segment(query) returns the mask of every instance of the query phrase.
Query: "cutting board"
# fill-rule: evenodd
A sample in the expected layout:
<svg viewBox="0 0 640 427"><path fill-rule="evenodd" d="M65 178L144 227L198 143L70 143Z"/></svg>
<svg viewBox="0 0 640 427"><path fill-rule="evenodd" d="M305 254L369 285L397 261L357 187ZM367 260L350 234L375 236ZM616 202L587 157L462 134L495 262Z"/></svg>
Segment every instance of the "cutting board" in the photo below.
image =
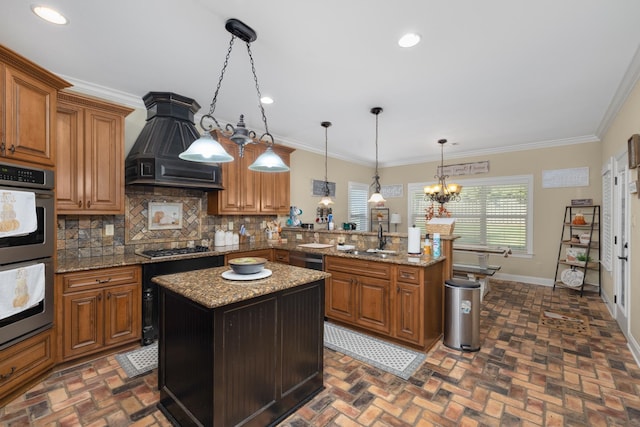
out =
<svg viewBox="0 0 640 427"><path fill-rule="evenodd" d="M313 248L319 249L324 248L328 248L333 246L335 245L330 244L312 243L308 243L306 244L299 244L298 247Z"/></svg>

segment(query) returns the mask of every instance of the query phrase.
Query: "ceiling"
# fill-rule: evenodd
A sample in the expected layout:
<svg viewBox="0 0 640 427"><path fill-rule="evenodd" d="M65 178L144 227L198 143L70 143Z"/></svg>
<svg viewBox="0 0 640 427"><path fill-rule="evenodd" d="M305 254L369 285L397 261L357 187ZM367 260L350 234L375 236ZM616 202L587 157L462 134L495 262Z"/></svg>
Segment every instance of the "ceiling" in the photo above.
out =
<svg viewBox="0 0 640 427"><path fill-rule="evenodd" d="M373 2L365 0L308 2L296 0L135 0L88 1L66 0L41 0L65 14L70 22L64 26L54 26L36 17L25 0L3 0L0 18L0 41L6 46L72 82L79 90L142 108L141 97L150 91L170 91L193 98L202 106L201 113L208 112L231 37L223 26L228 18L238 18L257 31L258 37L251 45L261 92L274 98L276 103L265 106L269 129L279 143L324 154L325 132L319 123L329 120L328 143L330 156L369 165L375 163L375 116L369 112L372 106L385 109L379 116L379 161L381 167L432 161L440 158L438 139L446 138L445 158L598 141L640 74L639 31L640 2L636 0L540 0L534 1L492 0L410 0ZM257 102L257 96L244 42L236 40L216 104L215 116L219 121L236 123L241 113L258 134L264 132ZM413 48L401 49L396 41L407 30L421 34L422 42Z"/></svg>

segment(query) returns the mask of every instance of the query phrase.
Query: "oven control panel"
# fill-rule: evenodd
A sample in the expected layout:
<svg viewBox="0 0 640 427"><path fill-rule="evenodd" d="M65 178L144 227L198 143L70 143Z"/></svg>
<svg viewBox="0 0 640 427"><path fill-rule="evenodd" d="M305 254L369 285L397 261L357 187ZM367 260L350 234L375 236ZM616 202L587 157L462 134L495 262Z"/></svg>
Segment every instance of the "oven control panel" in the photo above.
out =
<svg viewBox="0 0 640 427"><path fill-rule="evenodd" d="M50 170L30 168L0 163L0 185L10 185L27 186L37 188L53 188L53 172Z"/></svg>

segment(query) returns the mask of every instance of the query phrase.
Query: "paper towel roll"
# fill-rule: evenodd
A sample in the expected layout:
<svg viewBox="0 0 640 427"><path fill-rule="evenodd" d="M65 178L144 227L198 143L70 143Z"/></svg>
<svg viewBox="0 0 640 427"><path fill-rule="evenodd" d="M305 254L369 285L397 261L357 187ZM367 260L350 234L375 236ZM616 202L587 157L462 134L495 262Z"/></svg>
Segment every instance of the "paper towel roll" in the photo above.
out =
<svg viewBox="0 0 640 427"><path fill-rule="evenodd" d="M408 248L407 250L409 254L421 254L421 236L420 229L414 226L408 228Z"/></svg>

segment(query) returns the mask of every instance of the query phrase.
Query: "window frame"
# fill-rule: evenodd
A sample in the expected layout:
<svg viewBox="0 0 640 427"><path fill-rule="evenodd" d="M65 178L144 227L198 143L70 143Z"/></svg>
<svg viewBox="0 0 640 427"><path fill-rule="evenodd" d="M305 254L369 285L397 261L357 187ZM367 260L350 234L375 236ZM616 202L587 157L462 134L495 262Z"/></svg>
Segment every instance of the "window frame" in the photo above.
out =
<svg viewBox="0 0 640 427"><path fill-rule="evenodd" d="M527 188L527 212L526 225L527 229L526 238L526 249L523 251L513 251L513 256L518 257L532 257L534 244L533 220L534 204L534 176L530 174L526 175L519 175L498 177L476 178L471 178L462 180L456 178L455 182L463 187L461 197L464 197L464 187L476 186L509 185L524 184ZM435 184L436 180L416 183L408 183L408 191L407 211L409 214L409 220L414 223L418 214L414 209L413 197L414 193L419 191L422 194L424 186Z"/></svg>

